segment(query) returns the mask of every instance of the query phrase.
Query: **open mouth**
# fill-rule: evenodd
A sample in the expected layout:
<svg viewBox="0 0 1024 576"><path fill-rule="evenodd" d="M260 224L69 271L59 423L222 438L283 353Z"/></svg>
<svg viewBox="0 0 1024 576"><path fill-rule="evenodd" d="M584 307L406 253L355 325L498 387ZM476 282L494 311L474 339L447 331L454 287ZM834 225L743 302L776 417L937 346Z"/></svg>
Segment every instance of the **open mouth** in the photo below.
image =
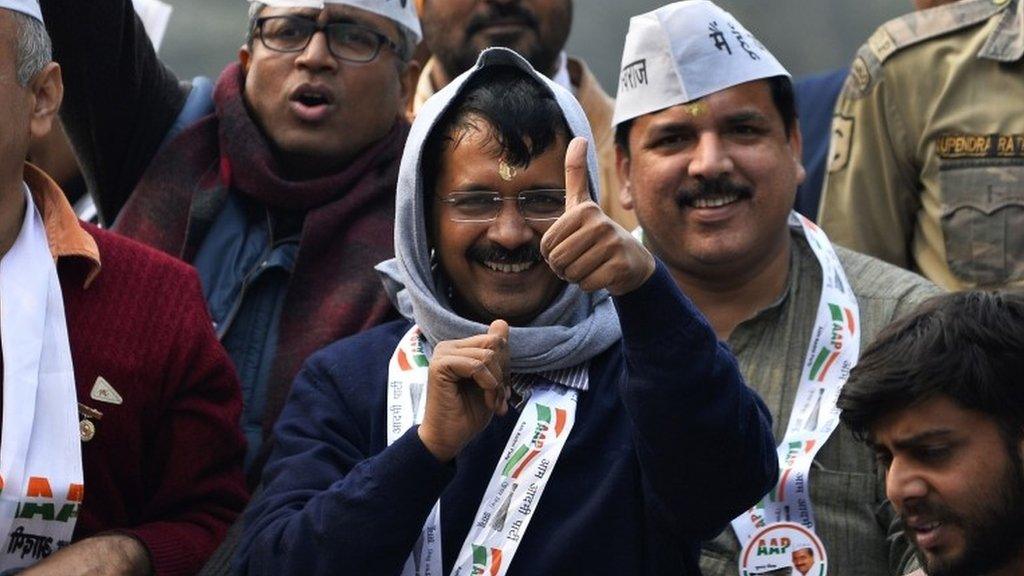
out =
<svg viewBox="0 0 1024 576"><path fill-rule="evenodd" d="M906 527L912 534L915 545L922 549L932 548L938 544L943 531L944 523L937 520L915 520L912 522L907 522Z"/></svg>
<svg viewBox="0 0 1024 576"><path fill-rule="evenodd" d="M519 273L527 271L534 266L535 262L507 263L489 261L480 262L485 267L493 271L504 273Z"/></svg>
<svg viewBox="0 0 1024 576"><path fill-rule="evenodd" d="M309 115L310 119L314 119L319 114L323 112L334 103L334 95L326 87L309 84L303 84L294 90L291 94L289 99L302 115Z"/></svg>
<svg viewBox="0 0 1024 576"><path fill-rule="evenodd" d="M684 200L684 204L691 208L706 209L723 207L735 203L742 199L745 195L735 192L727 193L704 195Z"/></svg>
<svg viewBox="0 0 1024 576"><path fill-rule="evenodd" d="M537 263L543 260L538 246L528 244L509 250L497 245L475 245L468 250L467 255L471 261L487 270L503 274L517 274L527 272L534 268Z"/></svg>
<svg viewBox="0 0 1024 576"><path fill-rule="evenodd" d="M309 93L311 94L301 94L297 96L295 100L307 107L311 107L330 104L328 98L323 95Z"/></svg>
<svg viewBox="0 0 1024 576"><path fill-rule="evenodd" d="M692 187L682 189L677 199L678 204L680 208L704 209L717 209L729 206L738 202L752 197L752 191L751 187L732 182L724 177L720 177L701 181Z"/></svg>

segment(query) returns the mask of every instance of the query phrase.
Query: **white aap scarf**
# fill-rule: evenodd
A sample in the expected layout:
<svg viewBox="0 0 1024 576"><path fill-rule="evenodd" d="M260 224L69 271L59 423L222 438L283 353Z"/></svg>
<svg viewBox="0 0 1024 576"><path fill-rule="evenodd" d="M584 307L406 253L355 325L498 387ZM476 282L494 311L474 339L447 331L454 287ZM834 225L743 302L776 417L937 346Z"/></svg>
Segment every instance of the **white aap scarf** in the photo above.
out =
<svg viewBox="0 0 1024 576"><path fill-rule="evenodd" d="M569 370L547 372L543 379L533 381L519 417L480 503L473 523L451 571L451 576L505 576L532 519L574 424L579 391L587 389L589 383L588 362ZM413 426L422 422L425 411L429 361L422 334L418 326L413 326L401 339L390 362L386 409L388 446L392 444ZM434 506L402 571L402 576L443 576L440 517L440 500Z"/></svg>
<svg viewBox="0 0 1024 576"><path fill-rule="evenodd" d="M0 571L27 566L70 543L84 492L80 435L77 414L77 398L61 288L41 217L25 185L26 211L21 230L14 244L0 262L0 338L3 355L3 385L2 438L0 442Z"/></svg>
<svg viewBox="0 0 1024 576"><path fill-rule="evenodd" d="M860 319L858 302L831 242L820 228L794 211L790 216L790 227L801 227L822 269L822 284L815 325L805 358L798 390L785 435L777 450L781 475L774 489L752 508L731 522L743 549L739 561L739 574L749 576L791 566L796 574L794 555L802 552L810 561L809 576L826 576L829 572L827 552L816 532L809 486L811 467L815 456L839 425L838 397L852 369L858 361L860 349Z"/></svg>

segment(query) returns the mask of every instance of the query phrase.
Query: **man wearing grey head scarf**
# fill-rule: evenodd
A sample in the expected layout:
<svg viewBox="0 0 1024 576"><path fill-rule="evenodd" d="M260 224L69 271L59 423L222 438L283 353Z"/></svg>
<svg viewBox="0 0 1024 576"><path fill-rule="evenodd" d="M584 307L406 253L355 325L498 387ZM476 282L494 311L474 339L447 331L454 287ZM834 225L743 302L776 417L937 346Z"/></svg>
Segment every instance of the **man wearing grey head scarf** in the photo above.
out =
<svg viewBox="0 0 1024 576"><path fill-rule="evenodd" d="M241 573L362 574L698 574L699 539L712 536L764 493L778 473L765 405L743 383L732 356L650 253L597 207L596 159L586 118L572 95L533 70L525 60L507 49L484 51L476 65L428 101L413 125L400 169L395 240L396 258L379 266L390 294L406 319L345 339L313 356L301 373L275 430L277 443L264 475L265 490L250 508L237 562Z"/></svg>

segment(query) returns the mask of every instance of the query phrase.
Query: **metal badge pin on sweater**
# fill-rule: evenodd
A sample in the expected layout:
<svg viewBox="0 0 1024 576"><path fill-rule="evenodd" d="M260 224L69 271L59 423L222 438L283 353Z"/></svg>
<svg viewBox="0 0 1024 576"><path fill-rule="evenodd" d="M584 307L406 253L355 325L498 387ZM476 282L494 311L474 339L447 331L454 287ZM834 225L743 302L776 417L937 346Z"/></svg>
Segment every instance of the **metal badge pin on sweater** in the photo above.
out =
<svg viewBox="0 0 1024 576"><path fill-rule="evenodd" d="M100 411L79 402L78 407L79 414L81 418L80 423L80 435L82 442L88 442L92 440L96 433L96 426L93 420L99 421L104 414Z"/></svg>
<svg viewBox="0 0 1024 576"><path fill-rule="evenodd" d="M116 405L120 405L124 402L122 396L114 389L112 385L101 376L98 376L90 393L90 398L97 401Z"/></svg>

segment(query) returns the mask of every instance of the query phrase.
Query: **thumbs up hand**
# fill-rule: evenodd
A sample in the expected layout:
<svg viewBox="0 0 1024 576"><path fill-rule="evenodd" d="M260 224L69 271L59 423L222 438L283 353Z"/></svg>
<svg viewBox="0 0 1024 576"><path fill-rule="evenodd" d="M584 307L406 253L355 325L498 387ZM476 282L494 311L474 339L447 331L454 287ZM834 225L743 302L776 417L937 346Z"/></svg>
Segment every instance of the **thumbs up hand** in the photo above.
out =
<svg viewBox="0 0 1024 576"><path fill-rule="evenodd" d="M566 198L565 213L547 230L540 242L541 253L555 274L566 281L578 284L584 291L591 292L605 288L613 295L627 294L640 286L655 272L655 259L645 247L605 214L589 196L586 153L588 144L585 138L577 137L570 142L567 150L565 164Z"/></svg>

